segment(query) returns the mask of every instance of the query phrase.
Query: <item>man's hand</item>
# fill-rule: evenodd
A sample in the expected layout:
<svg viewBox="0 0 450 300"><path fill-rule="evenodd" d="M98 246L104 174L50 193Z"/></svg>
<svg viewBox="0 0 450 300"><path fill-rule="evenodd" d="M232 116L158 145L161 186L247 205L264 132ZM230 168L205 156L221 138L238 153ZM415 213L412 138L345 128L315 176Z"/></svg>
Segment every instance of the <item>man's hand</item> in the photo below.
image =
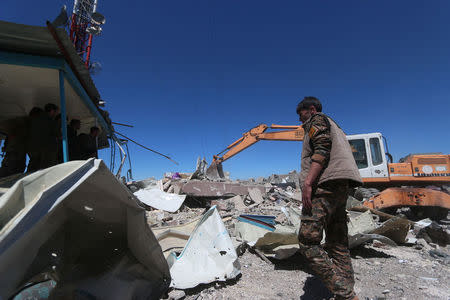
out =
<svg viewBox="0 0 450 300"><path fill-rule="evenodd" d="M314 161L311 163L311 167L307 177L302 187L302 196L303 212L308 215L311 215L312 203L311 198L312 200L312 190L313 182L314 184L317 180L322 169L322 165Z"/></svg>
<svg viewBox="0 0 450 300"><path fill-rule="evenodd" d="M312 196L312 186L309 184L305 182L305 183L302 188L302 201L303 207L302 212L307 215L311 215L312 204L311 200Z"/></svg>

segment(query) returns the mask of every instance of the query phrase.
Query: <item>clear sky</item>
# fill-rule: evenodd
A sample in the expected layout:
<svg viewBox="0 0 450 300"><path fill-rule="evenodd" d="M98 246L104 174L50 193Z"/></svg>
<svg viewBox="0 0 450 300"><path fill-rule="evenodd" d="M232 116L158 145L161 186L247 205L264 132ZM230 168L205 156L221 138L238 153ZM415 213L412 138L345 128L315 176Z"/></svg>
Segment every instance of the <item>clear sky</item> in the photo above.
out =
<svg viewBox="0 0 450 300"><path fill-rule="evenodd" d="M113 121L134 124L134 128L115 127L121 132L152 148L169 155L179 162L178 166L163 158L130 144L134 178L140 179L152 176L160 178L165 171L193 172L198 155L209 160L247 130L259 124L298 124L295 106L305 96L313 95L322 100L325 112L335 119L348 134L380 132L386 136L395 161L401 157L414 152L450 152L450 24L448 0L422 1L296 1L180 1L113 1L99 0L98 10L107 18L102 35L94 39L92 60L101 62L104 70L93 77ZM262 141L224 163L224 169L230 172L233 178L247 178L299 170L301 143ZM57 15L63 3L72 9L72 1L54 0L3 0L0 12L0 20L43 26ZM109 164L109 150L101 150L101 155Z"/></svg>

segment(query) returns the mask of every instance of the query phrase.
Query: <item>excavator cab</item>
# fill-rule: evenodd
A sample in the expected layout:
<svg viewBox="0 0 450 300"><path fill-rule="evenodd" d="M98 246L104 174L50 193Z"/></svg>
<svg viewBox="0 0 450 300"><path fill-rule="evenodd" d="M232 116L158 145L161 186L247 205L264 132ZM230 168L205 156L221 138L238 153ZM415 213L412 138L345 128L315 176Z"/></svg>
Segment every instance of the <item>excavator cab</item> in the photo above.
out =
<svg viewBox="0 0 450 300"><path fill-rule="evenodd" d="M347 138L350 144L354 157L362 178L384 178L389 176L388 169L388 164L387 157L390 156L385 148L385 145L381 133L370 133L366 134L348 135Z"/></svg>

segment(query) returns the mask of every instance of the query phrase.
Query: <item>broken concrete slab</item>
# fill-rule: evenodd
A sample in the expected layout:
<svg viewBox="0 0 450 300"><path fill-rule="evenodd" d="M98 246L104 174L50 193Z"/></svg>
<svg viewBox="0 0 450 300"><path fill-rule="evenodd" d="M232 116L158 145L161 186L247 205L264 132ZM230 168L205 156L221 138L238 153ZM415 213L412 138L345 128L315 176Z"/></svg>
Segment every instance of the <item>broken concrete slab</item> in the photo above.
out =
<svg viewBox="0 0 450 300"><path fill-rule="evenodd" d="M371 233L376 234L382 235L389 238L398 244L402 244L406 242L406 238L409 231L411 227L411 222L403 218L397 217L391 219L387 221L381 226L373 231Z"/></svg>
<svg viewBox="0 0 450 300"><path fill-rule="evenodd" d="M248 210L246 205L245 205L243 200L241 196L239 195L237 195L233 197L227 200L235 205L234 206L234 207L237 212L244 212Z"/></svg>
<svg viewBox="0 0 450 300"><path fill-rule="evenodd" d="M215 206L221 211L230 211L234 209L234 203L229 200L229 199L226 200L220 199L216 200L213 200L209 203L211 203L211 206Z"/></svg>
<svg viewBox="0 0 450 300"><path fill-rule="evenodd" d="M291 193L290 196L291 199L301 202L302 200L302 195L301 191L295 191Z"/></svg>
<svg viewBox="0 0 450 300"><path fill-rule="evenodd" d="M406 244L411 246L416 245L416 244L418 240L415 235L413 231L413 230L410 229L406 237L405 245Z"/></svg>
<svg viewBox="0 0 450 300"><path fill-rule="evenodd" d="M262 194L264 191L259 190L261 189L254 188L250 188L249 191L249 195L252 201L253 201L257 204L259 204L263 202L264 200L262 196Z"/></svg>
<svg viewBox="0 0 450 300"><path fill-rule="evenodd" d="M163 184L163 189L164 191L168 191L168 190L171 185L171 180L169 180Z"/></svg>
<svg viewBox="0 0 450 300"><path fill-rule="evenodd" d="M257 240L253 247L259 249L265 256L277 259L285 259L293 255L298 251L299 247L299 243L297 235L295 232L284 232L277 231L273 232L268 232L262 237Z"/></svg>
<svg viewBox="0 0 450 300"><path fill-rule="evenodd" d="M396 247L397 245L396 243L387 237L381 235L375 234L368 234L358 233L358 234L351 236L349 236L349 249L351 249L370 241L377 240L385 244Z"/></svg>
<svg viewBox="0 0 450 300"><path fill-rule="evenodd" d="M428 219L425 219L418 221L414 223L414 229L416 232L417 233L422 229L430 225L433 221L431 219L427 218Z"/></svg>
<svg viewBox="0 0 450 300"><path fill-rule="evenodd" d="M184 291L180 290L172 290L172 291L168 293L168 299L171 300L180 300L186 297L186 295Z"/></svg>
<svg viewBox="0 0 450 300"><path fill-rule="evenodd" d="M355 207L362 206L362 202L351 196L349 196L347 200L346 209L348 210L353 207Z"/></svg>
<svg viewBox="0 0 450 300"><path fill-rule="evenodd" d="M298 235L298 231L300 227L301 219L301 208L296 208L292 206L286 207L283 206L279 207L273 207L274 209L277 208L283 213L277 217L279 218L282 215L283 219L287 219L290 226L284 226L282 227L278 226L277 229L290 227L288 228L294 228L294 230Z"/></svg>
<svg viewBox="0 0 450 300"><path fill-rule="evenodd" d="M376 229L378 227L374 220L373 221L373 216L371 212L369 211L363 212L365 213L350 212L350 216L348 224L348 234L351 236L355 235L359 233L369 233Z"/></svg>
<svg viewBox="0 0 450 300"><path fill-rule="evenodd" d="M249 246L258 251L265 256L277 259L285 259L291 256L297 252L299 248L296 230L295 226L286 226L276 225L274 231L264 227L258 226L255 224L239 221L235 226L237 238L246 242ZM293 216L291 218L296 219L296 214L292 211Z"/></svg>
<svg viewBox="0 0 450 300"><path fill-rule="evenodd" d="M271 231L268 229L253 225L249 223L243 222L237 222L235 225L235 234L238 239L242 241L249 242L254 242L265 235L268 231L269 233Z"/></svg>
<svg viewBox="0 0 450 300"><path fill-rule="evenodd" d="M433 221L430 225L424 228L423 228L418 232L417 237L425 239L428 243L435 243L445 247L448 244L450 244L450 235L447 231L447 230L435 222Z"/></svg>
<svg viewBox="0 0 450 300"><path fill-rule="evenodd" d="M433 249L429 251L430 256L436 259L446 265L450 265L450 255L442 251L438 251L438 250Z"/></svg>
<svg viewBox="0 0 450 300"><path fill-rule="evenodd" d="M200 181L196 180L193 180L186 183L179 182L173 184L177 185L181 185L181 193L192 196L203 197L220 197L226 195L239 195L243 196L249 194L249 189L257 189L263 194L265 190L264 186L258 185L243 185L235 183L223 182Z"/></svg>

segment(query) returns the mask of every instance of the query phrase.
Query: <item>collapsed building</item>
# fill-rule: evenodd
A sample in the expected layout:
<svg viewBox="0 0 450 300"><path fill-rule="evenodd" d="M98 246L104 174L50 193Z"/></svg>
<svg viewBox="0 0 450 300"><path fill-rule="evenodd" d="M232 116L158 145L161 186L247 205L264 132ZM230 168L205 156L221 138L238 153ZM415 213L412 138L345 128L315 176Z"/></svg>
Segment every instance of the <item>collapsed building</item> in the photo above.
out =
<svg viewBox="0 0 450 300"><path fill-rule="evenodd" d="M247 249L271 265L274 260L287 260L298 252L298 232L301 221L302 198L298 183L298 173L294 171L288 174L245 180L230 180L228 175L218 181L207 178L205 162L199 159L196 172L190 173L166 173L161 180L150 179L128 183L128 187L147 209L147 221L155 234L168 261L172 278L177 278L182 274L191 274L187 282L172 281L171 287L177 290L189 289L215 281L233 280L242 271L236 261ZM396 211L391 208L388 213L371 208L367 200L361 201L350 195L347 202L349 245L350 249L357 249L369 244L381 244L391 247L403 246L412 247L425 243L442 245L444 250L430 250L430 255L446 265L450 262L446 246L449 242L449 220L447 215L442 220L435 218L443 214L431 214L431 218L423 219L422 211L398 205ZM213 234L208 243L194 249L192 245L200 236L205 219L214 218L214 223L223 223L228 234L224 248L216 247L214 237L218 236L223 227L209 227ZM189 260L201 270L206 269L209 263L210 277L196 276L197 272L183 273L176 264L180 259ZM184 255L193 252L202 257L209 257L212 261L196 261L195 255L188 258ZM228 256L228 264L213 262L218 258L222 259L221 252ZM226 265L230 268L214 269L217 265ZM232 244L236 252L230 254ZM429 212L426 206L423 212ZM440 212L443 207L436 207Z"/></svg>
<svg viewBox="0 0 450 300"><path fill-rule="evenodd" d="M301 222L302 197L296 173L246 180L230 180L226 173L220 179L208 177L206 161L200 159L194 172L166 174L162 180L149 179L125 184L117 178L123 165L116 173L99 160L71 161L65 152L65 163L30 174L18 174L0 180L0 274L9 274L0 281L0 298L24 297L45 291L48 298L92 297L103 299L158 299L169 290L182 291L217 282L228 282L246 275L239 259L247 250L268 264L293 257L298 251L297 233ZM24 116L33 106L45 104L50 98L59 101L62 112L62 120L75 116L82 120L82 133L95 124L103 129L98 142L99 148L122 143L115 135L107 113L99 107L100 97L86 69L62 30L0 22L0 50L1 78L8 78L8 84L0 83L1 102L0 127L7 134L10 121ZM390 212L380 211L385 208L382 197L361 193L348 198L350 248L357 249L363 245L380 244L392 247L403 245L428 249L429 256L445 266L450 263L449 249L448 215L432 214L433 220L426 218L426 210L414 209L389 203ZM446 212L450 204L437 197L427 200ZM420 203L414 193L406 203ZM449 194L446 187L436 192ZM21 92L25 83L29 93ZM14 105L7 99L14 99ZM64 133L64 120L61 128Z"/></svg>

